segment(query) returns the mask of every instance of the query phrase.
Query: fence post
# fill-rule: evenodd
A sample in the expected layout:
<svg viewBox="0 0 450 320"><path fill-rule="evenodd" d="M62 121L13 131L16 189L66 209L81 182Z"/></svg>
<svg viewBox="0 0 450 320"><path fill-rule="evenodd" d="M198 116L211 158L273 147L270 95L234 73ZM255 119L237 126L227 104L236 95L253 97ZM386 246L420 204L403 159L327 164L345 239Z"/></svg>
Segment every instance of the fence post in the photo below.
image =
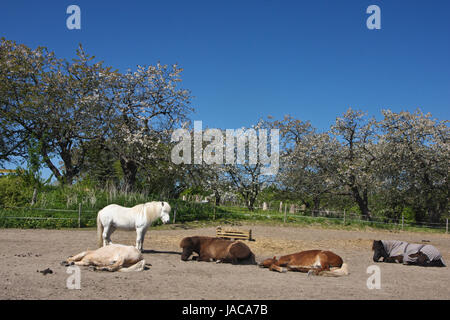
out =
<svg viewBox="0 0 450 320"><path fill-rule="evenodd" d="M215 220L216 214L216 205L214 202L214 207L213 220Z"/></svg>
<svg viewBox="0 0 450 320"><path fill-rule="evenodd" d="M345 226L346 218L346 211L344 208L344 212L343 223Z"/></svg>
<svg viewBox="0 0 450 320"><path fill-rule="evenodd" d="M173 224L175 224L176 220L177 206L175 206L174 214L173 219Z"/></svg>
<svg viewBox="0 0 450 320"><path fill-rule="evenodd" d="M82 227L81 226L81 203L79 203L78 214L78 228Z"/></svg>
<svg viewBox="0 0 450 320"><path fill-rule="evenodd" d="M401 230L403 230L404 226L404 215L402 211L402 219Z"/></svg>
<svg viewBox="0 0 450 320"><path fill-rule="evenodd" d="M286 212L287 208L287 204L285 204L284 213L284 223L286 223L286 218L287 210Z"/></svg>
<svg viewBox="0 0 450 320"><path fill-rule="evenodd" d="M448 217L446 220L446 235L448 232Z"/></svg>

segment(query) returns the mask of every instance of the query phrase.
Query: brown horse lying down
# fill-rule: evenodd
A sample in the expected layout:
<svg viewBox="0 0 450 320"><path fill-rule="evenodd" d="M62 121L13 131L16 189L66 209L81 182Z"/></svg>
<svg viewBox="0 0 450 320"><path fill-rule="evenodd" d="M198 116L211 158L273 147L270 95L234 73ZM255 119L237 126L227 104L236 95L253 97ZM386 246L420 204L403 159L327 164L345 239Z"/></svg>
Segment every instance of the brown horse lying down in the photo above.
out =
<svg viewBox="0 0 450 320"><path fill-rule="evenodd" d="M62 262L63 265L72 265L74 264L80 266L94 266L94 270L127 272L134 271L143 271L145 266L145 261L140 251L133 246L127 246L119 244L111 244L95 250L84 251L74 256L70 257L65 261Z"/></svg>
<svg viewBox="0 0 450 320"><path fill-rule="evenodd" d="M341 257L330 251L314 250L308 250L280 257L277 261L276 257L264 260L259 266L265 268L269 268L269 270L281 272L292 271L307 272L309 276L312 274L316 275L331 276L339 276L348 275L348 269L347 264L344 263Z"/></svg>
<svg viewBox="0 0 450 320"><path fill-rule="evenodd" d="M194 236L182 239L180 246L183 250L181 257L182 261L187 261L193 252L197 253L199 257L192 257L199 261L206 261L208 262L213 261L225 263L240 264L256 264L255 256L247 245L239 241L234 241L211 237L199 236Z"/></svg>

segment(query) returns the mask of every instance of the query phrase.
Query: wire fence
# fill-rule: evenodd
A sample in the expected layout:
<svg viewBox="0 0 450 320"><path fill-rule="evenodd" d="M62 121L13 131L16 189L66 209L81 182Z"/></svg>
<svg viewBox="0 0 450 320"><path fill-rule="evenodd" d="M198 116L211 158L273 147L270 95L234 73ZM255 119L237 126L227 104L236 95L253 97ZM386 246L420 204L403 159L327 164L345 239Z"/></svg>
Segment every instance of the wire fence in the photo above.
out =
<svg viewBox="0 0 450 320"><path fill-rule="evenodd" d="M275 215L283 215L283 222L288 222L294 218L300 218L330 220L339 220L344 224L354 222L366 224L373 224L394 226L403 229L407 227L418 227L434 229L441 229L448 233L448 218L444 218L442 222L423 222L411 221L407 219L402 215L399 217L382 217L363 215L358 213L352 212L329 210L309 210L303 209L296 205L288 204L275 206L278 208L276 210L269 205L259 205L254 207L256 212L251 213L251 215L255 215L270 216L264 213L265 211L272 214L272 216L275 211ZM247 207L241 204L235 204L227 207L236 207L248 210Z"/></svg>
<svg viewBox="0 0 450 320"><path fill-rule="evenodd" d="M16 207L12 206L4 207L0 210L0 226L7 227L15 226L22 227L79 227L77 228L95 226L97 213L99 211L83 209L80 204L78 210L70 209L39 208L31 207ZM41 221L41 223L8 223L8 221L13 221L15 220ZM53 223L42 223L44 221L53 221Z"/></svg>
<svg viewBox="0 0 450 320"><path fill-rule="evenodd" d="M448 234L448 217L440 223L407 221L403 216L399 218L370 217L352 212L328 210L303 210L297 207L287 208L287 205L281 206L276 210L263 206L257 206L253 212L249 211L247 207L236 203L230 205L224 204L216 207L204 202L182 201L173 206L171 223L192 221L196 220L237 219L253 220L258 219L278 221L284 223L325 221L343 225L355 223L391 227L402 230L408 227L415 227L441 230ZM37 208L31 207L3 207L0 211L0 227L47 227L95 227L98 210L83 209L80 203L78 210L70 209ZM7 223L8 220L12 221L19 220L36 221L36 223ZM49 222L43 224L43 220Z"/></svg>
<svg viewBox="0 0 450 320"><path fill-rule="evenodd" d="M233 215L248 218L258 217L268 219L281 220L285 223L300 221L332 221L336 223L348 224L353 223L391 227L402 230L409 227L433 229L441 230L448 233L448 218L441 219L442 222L419 222L409 220L402 215L398 217L382 217L363 215L359 213L342 211L328 210L308 210L296 204L290 203L284 203L281 201L275 201L271 203L259 203L254 206L254 211L250 213L246 205L239 201L229 201L220 203L219 208L231 208L242 212L233 212ZM207 203L207 201L192 197L185 200L189 203L196 203L198 204Z"/></svg>

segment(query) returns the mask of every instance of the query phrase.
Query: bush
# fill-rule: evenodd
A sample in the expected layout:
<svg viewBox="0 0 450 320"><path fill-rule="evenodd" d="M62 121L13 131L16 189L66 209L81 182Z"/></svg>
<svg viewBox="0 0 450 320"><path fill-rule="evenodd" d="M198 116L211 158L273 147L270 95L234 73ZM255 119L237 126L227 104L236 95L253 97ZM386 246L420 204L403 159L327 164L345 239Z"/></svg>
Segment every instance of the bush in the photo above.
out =
<svg viewBox="0 0 450 320"><path fill-rule="evenodd" d="M31 200L33 193L33 187L26 183L22 177L15 175L9 175L0 177L0 206L21 206L29 204Z"/></svg>

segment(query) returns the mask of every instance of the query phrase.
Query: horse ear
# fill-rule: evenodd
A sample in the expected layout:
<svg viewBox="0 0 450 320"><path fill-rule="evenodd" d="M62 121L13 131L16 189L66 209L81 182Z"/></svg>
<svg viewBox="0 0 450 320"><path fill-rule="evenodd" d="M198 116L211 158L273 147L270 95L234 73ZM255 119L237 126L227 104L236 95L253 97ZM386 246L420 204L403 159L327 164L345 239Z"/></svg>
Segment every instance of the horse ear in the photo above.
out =
<svg viewBox="0 0 450 320"><path fill-rule="evenodd" d="M164 207L164 202L161 202L162 207Z"/></svg>
<svg viewBox="0 0 450 320"><path fill-rule="evenodd" d="M376 248L381 246L384 247L382 244L381 240L375 240L373 241L372 250L375 250Z"/></svg>
<svg viewBox="0 0 450 320"><path fill-rule="evenodd" d="M187 237L183 238L180 244L180 247L191 247L193 246L193 242L191 237Z"/></svg>

